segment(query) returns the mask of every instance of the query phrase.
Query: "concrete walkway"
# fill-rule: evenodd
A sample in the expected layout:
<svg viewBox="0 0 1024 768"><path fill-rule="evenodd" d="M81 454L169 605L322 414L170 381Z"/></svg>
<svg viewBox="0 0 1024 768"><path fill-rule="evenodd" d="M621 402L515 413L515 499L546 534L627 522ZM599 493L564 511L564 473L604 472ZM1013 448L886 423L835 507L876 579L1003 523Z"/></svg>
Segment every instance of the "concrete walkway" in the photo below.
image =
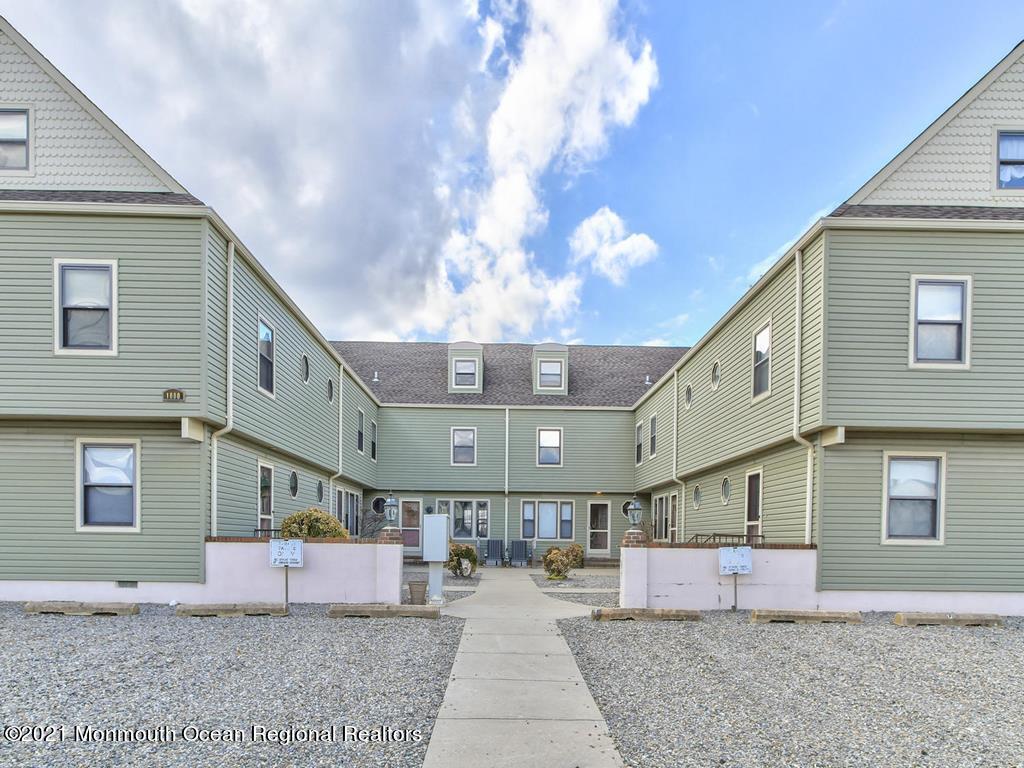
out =
<svg viewBox="0 0 1024 768"><path fill-rule="evenodd" d="M515 766L542 765L546 768L599 768L624 765L613 743L604 720L555 621L561 618L589 615L589 607L549 598L535 585L526 569L484 568L479 586L474 595L451 603L442 613L467 619L425 760L424 768L446 768L457 765Z"/></svg>

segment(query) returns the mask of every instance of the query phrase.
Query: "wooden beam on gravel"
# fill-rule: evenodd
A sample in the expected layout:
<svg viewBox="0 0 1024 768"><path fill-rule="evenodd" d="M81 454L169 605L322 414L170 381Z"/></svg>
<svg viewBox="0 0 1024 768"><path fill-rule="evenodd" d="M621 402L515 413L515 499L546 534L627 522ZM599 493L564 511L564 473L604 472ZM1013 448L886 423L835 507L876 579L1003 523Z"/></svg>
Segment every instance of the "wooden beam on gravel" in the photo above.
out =
<svg viewBox="0 0 1024 768"><path fill-rule="evenodd" d="M823 623L835 623L858 624L862 623L861 612L855 611L786 610L756 609L751 612L751 623L759 624L770 623L795 623L800 624Z"/></svg>
<svg viewBox="0 0 1024 768"><path fill-rule="evenodd" d="M107 603L63 601L39 601L35 602L25 602L24 607L25 613L36 614L48 614L74 616L118 616L135 615L139 613L139 607L137 603Z"/></svg>
<svg viewBox="0 0 1024 768"><path fill-rule="evenodd" d="M911 627L922 626L984 627L1000 627L1004 626L1003 618L996 614L946 613L912 612L900 612L895 614L893 623L899 626Z"/></svg>
<svg viewBox="0 0 1024 768"><path fill-rule="evenodd" d="M233 617L256 616L287 616L289 612L287 605L276 603L237 603L235 604L184 604L177 606L176 615L180 617Z"/></svg>
<svg viewBox="0 0 1024 768"><path fill-rule="evenodd" d="M384 618L411 617L431 619L436 619L440 617L440 607L435 605L406 605L384 604L331 604L327 610L327 617L332 618Z"/></svg>
<svg viewBox="0 0 1024 768"><path fill-rule="evenodd" d="M699 621L702 617L701 612L697 610L665 608L626 608L607 607L593 609L591 616L594 621L632 620L647 621Z"/></svg>

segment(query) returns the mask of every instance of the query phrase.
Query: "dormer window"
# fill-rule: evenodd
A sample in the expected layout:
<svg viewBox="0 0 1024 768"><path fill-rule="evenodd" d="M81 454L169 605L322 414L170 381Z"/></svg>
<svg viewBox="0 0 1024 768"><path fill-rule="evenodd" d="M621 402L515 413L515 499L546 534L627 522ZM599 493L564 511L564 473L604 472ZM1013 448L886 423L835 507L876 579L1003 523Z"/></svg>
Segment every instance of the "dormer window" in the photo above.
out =
<svg viewBox="0 0 1024 768"><path fill-rule="evenodd" d="M998 141L998 170L997 183L999 189L1024 189L1024 131L999 132Z"/></svg>
<svg viewBox="0 0 1024 768"><path fill-rule="evenodd" d="M28 109L0 109L0 171L19 170L29 170L29 122Z"/></svg>
<svg viewBox="0 0 1024 768"><path fill-rule="evenodd" d="M538 364L538 387L542 389L561 389L563 386L563 361L559 360L547 360L541 359Z"/></svg>
<svg viewBox="0 0 1024 768"><path fill-rule="evenodd" d="M462 359L456 358L453 363L453 386L456 388L477 388L477 359Z"/></svg>

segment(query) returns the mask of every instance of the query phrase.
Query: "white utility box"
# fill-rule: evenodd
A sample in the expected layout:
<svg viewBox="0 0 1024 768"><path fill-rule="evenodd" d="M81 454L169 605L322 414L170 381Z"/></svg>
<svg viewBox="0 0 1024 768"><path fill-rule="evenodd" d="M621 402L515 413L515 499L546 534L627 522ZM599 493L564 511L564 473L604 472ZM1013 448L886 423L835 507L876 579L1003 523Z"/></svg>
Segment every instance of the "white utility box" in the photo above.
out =
<svg viewBox="0 0 1024 768"><path fill-rule="evenodd" d="M422 557L425 562L444 562L448 560L448 529L449 517L445 514L428 514L423 516L423 552Z"/></svg>

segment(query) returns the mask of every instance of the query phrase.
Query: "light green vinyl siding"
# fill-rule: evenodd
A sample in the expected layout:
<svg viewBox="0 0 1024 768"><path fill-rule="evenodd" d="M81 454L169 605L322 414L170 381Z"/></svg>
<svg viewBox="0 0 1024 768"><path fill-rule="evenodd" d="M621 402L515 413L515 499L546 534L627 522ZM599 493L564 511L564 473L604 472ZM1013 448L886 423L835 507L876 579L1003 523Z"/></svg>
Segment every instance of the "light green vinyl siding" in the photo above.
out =
<svg viewBox="0 0 1024 768"><path fill-rule="evenodd" d="M803 272L801 346L801 411L800 416L801 430L808 431L820 426L822 422L822 393L824 349L824 282L825 236L821 235L803 251Z"/></svg>
<svg viewBox="0 0 1024 768"><path fill-rule="evenodd" d="M791 433L793 409L793 377L795 318L795 267L792 261L684 364L678 375L678 401L679 437L678 469L681 475L728 460L737 454L763 448L786 438ZM771 321L770 394L752 403L753 335ZM717 391L711 389L711 374L715 360L721 363L721 382ZM688 409L684 407L686 385L692 386L692 406Z"/></svg>
<svg viewBox="0 0 1024 768"><path fill-rule="evenodd" d="M202 541L205 534L204 512L208 493L204 468L206 445L180 439L179 424L126 421L115 424L80 421L6 421L0 424L0 557L0 578L13 579L164 581L202 581ZM140 476L140 533L76 532L76 438L119 438L142 441L137 458Z"/></svg>
<svg viewBox="0 0 1024 768"><path fill-rule="evenodd" d="M971 428L1024 429L1024 345L1024 235L1017 233L874 231L831 231L827 263L828 290L827 303L828 327L826 422L850 426L967 429ZM971 370L922 370L909 368L911 275L973 275Z"/></svg>
<svg viewBox="0 0 1024 768"><path fill-rule="evenodd" d="M820 565L821 589L951 590L992 591L1024 589L1024 467L1024 440L1021 436L950 433L847 433L847 443L826 448L823 465L823 505ZM883 452L945 452L944 545L882 545Z"/></svg>
<svg viewBox="0 0 1024 768"><path fill-rule="evenodd" d="M235 258L234 357L234 387L235 431L273 445L325 468L337 468L338 381L339 371L337 362L281 303L243 260ZM258 364L257 325L261 317L274 328L275 353L274 398L269 397L258 390ZM309 383L302 382L301 357L307 354L310 364ZM328 379L336 390L333 403L328 400Z"/></svg>
<svg viewBox="0 0 1024 768"><path fill-rule="evenodd" d="M204 408L202 388L202 226L199 219L175 218L13 214L0 214L0 257L4 264L0 296L0 415L172 417L201 414ZM118 356L54 355L54 259L116 259L118 267ZM185 390L185 402L164 403L161 394L171 387Z"/></svg>
<svg viewBox="0 0 1024 768"><path fill-rule="evenodd" d="M512 409L510 414L509 457L509 482L511 491L529 490L571 492L626 492L632 490L634 466L631 459L633 449L634 413L627 411L576 410L545 409L527 410ZM562 466L537 466L537 429L542 428L562 428Z"/></svg>
<svg viewBox="0 0 1024 768"><path fill-rule="evenodd" d="M206 267L206 302L207 310L206 329L208 410L210 418L219 423L224 423L226 419L227 306L227 244L222 235L211 227L207 226Z"/></svg>
<svg viewBox="0 0 1024 768"><path fill-rule="evenodd" d="M414 489L385 488L366 492L363 497L363 509L369 509L374 498L378 496L386 498L390 491L399 502L406 500L420 500L422 513L426 515L428 505L434 512L438 509L437 500L484 501L489 502L489 535L485 538L496 539L503 539L505 522L504 495L500 489L481 489L468 491L464 489ZM458 539L467 543L475 543L484 539ZM451 531L451 521L449 521L449 536Z"/></svg>
<svg viewBox="0 0 1024 768"><path fill-rule="evenodd" d="M538 539L534 540L535 554L535 563L539 563L540 558L547 549L552 546L563 547L574 542L580 544L587 552L588 526L588 502L610 503L610 553L607 557L614 559L618 557L620 545L624 534L629 525L628 521L621 513L622 504L631 499L631 494L604 494L599 496L591 494L555 493L529 493L525 492L509 495L509 531L510 539L518 539L522 537L522 504L523 500L548 501L570 501L574 503L574 536L572 540L550 540ZM645 519L649 518L649 508L645 501L644 506Z"/></svg>
<svg viewBox="0 0 1024 768"><path fill-rule="evenodd" d="M648 489L652 486L672 480L672 459L675 422L673 415L673 385L671 377L649 398L636 410L635 423L642 426L643 433L642 462L637 466L635 462L635 424L632 445L627 461L631 459L634 465L634 481L636 489ZM656 456L652 457L650 451L650 421L652 414L657 416Z"/></svg>
<svg viewBox="0 0 1024 768"><path fill-rule="evenodd" d="M273 466L273 497L274 527L279 527L284 519L293 512L314 506L330 511L330 474L317 467L244 440L234 435L228 435L220 439L218 469L218 536L252 536L258 522L258 465L262 463ZM298 494L293 498L289 491L289 476L294 471L298 478ZM324 496L322 501L317 498L317 481L323 482Z"/></svg>
<svg viewBox="0 0 1024 768"><path fill-rule="evenodd" d="M379 468L380 464L385 461L393 447L390 440L384 435L378 408L351 376L346 372L344 378L342 451L343 449L343 472L345 477L365 487L376 487ZM378 462L371 460L370 446L370 421L378 421ZM358 414L361 409L364 414L364 449L361 453L357 447ZM337 432L336 425L333 432Z"/></svg>
<svg viewBox="0 0 1024 768"><path fill-rule="evenodd" d="M385 406L380 413L380 426L383 444L377 474L379 487L410 487L431 489L476 490L504 489L504 455L505 433L504 409L438 408L390 408ZM451 466L451 431L453 427L476 428L476 466Z"/></svg>
<svg viewBox="0 0 1024 768"><path fill-rule="evenodd" d="M745 532L746 508L746 478L748 471L762 468L762 532L767 543L803 543L805 535L806 505L806 448L792 444L720 466L711 471L685 478L686 485L683 541L695 536L717 533L741 534ZM730 479L731 489L728 503L723 503L721 491L723 481L726 477ZM701 488L701 503L699 509L694 506L693 493L696 486Z"/></svg>

